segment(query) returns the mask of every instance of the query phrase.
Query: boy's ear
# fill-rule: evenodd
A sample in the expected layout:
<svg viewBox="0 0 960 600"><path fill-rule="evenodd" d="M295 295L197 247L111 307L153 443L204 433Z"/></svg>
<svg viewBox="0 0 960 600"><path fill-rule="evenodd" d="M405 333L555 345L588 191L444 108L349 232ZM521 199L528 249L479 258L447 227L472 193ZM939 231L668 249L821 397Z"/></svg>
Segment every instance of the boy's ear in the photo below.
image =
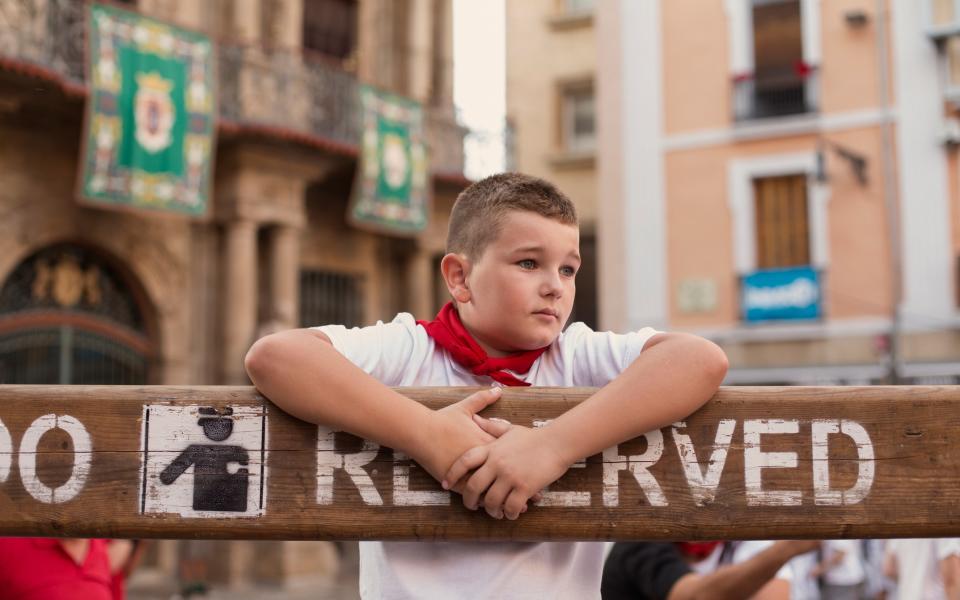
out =
<svg viewBox="0 0 960 600"><path fill-rule="evenodd" d="M455 301L459 303L469 302L470 298L470 291L466 280L470 265L468 260L465 256L454 253L448 253L442 259L440 265L441 272L449 292Z"/></svg>

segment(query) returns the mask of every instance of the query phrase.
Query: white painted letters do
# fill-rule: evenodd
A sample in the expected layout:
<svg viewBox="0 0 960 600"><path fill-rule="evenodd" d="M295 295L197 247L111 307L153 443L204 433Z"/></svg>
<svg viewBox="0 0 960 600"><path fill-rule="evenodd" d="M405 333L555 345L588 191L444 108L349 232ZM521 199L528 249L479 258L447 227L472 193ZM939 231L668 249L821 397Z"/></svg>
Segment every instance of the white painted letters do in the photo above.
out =
<svg viewBox="0 0 960 600"><path fill-rule="evenodd" d="M82 489L89 474L92 448L91 438L82 423L72 416L49 414L37 418L26 430L21 441L18 466L23 484L30 495L39 501L47 503L63 503L75 497ZM63 484L56 488L51 488L39 480L36 473L36 460L38 443L43 434L59 427L71 436L73 444L74 462L71 477Z"/></svg>
<svg viewBox="0 0 960 600"><path fill-rule="evenodd" d="M9 431L1 420L0 422L0 483L4 483L7 479L9 475L12 462L13 452L12 440Z"/></svg>

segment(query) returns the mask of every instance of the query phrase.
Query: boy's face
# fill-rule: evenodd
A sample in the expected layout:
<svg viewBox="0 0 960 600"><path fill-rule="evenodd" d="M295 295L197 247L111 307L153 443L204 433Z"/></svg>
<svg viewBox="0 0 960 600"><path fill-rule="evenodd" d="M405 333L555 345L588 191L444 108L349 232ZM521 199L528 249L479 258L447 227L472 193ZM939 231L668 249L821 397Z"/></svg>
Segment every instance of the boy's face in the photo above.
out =
<svg viewBox="0 0 960 600"><path fill-rule="evenodd" d="M492 356L539 348L550 344L558 337L571 312L575 295L575 275L580 266L579 231L576 225L567 225L531 212L511 211L504 216L498 237L487 246L478 261L466 263L463 289L453 289L463 323L484 349Z"/></svg>

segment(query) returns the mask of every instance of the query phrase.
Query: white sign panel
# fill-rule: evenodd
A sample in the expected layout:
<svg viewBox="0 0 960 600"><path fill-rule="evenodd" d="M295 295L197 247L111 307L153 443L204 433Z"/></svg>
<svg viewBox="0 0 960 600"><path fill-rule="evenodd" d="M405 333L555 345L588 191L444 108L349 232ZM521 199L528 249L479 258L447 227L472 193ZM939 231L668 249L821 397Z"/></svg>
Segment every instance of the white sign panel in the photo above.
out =
<svg viewBox="0 0 960 600"><path fill-rule="evenodd" d="M184 517L255 517L264 514L266 487L266 447L267 423L265 410L260 407L226 407L148 405L144 407L142 438L144 460L141 490L141 513L179 514Z"/></svg>

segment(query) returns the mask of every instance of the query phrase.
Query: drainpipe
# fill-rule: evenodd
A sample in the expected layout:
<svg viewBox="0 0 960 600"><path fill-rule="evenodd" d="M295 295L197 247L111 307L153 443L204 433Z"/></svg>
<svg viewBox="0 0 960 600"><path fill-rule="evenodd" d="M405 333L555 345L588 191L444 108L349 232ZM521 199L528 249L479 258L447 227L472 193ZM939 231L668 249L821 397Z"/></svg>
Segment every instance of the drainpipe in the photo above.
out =
<svg viewBox="0 0 960 600"><path fill-rule="evenodd" d="M876 16L875 23L877 38L879 97L881 117L881 135L883 170L883 191L888 227L891 268L891 324L889 334L889 353L888 376L889 384L898 384L900 380L900 346L902 291L902 271L899 209L895 179L893 175L896 166L892 138L893 121L890 117L888 44L887 33L887 13L886 0L876 0Z"/></svg>

